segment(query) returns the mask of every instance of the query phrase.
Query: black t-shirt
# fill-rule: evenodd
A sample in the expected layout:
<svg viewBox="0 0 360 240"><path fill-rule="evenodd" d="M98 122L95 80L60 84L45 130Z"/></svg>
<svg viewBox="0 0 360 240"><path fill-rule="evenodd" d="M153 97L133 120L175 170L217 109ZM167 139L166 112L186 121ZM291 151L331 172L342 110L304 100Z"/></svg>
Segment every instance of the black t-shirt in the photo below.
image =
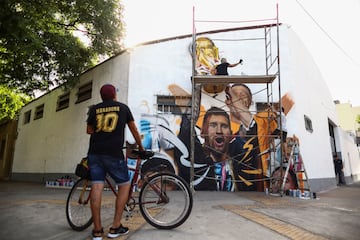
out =
<svg viewBox="0 0 360 240"><path fill-rule="evenodd" d="M228 75L228 71L227 70L230 64L226 62L224 63L222 63L217 66L216 67L216 75Z"/></svg>
<svg viewBox="0 0 360 240"><path fill-rule="evenodd" d="M343 168L343 163L341 159L335 159L335 165L336 171L341 171Z"/></svg>
<svg viewBox="0 0 360 240"><path fill-rule="evenodd" d="M94 133L90 136L90 141L88 154L101 154L124 158L123 150L124 138L124 133L125 127L127 123L134 120L133 116L128 106L122 103L114 101L105 101L94 106L90 109L88 118L86 123L94 127Z"/></svg>

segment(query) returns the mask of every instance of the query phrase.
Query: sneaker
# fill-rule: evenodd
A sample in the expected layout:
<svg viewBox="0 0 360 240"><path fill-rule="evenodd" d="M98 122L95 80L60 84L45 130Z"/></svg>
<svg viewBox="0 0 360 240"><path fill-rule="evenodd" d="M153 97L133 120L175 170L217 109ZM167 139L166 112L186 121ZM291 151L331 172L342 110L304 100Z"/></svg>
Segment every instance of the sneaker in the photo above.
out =
<svg viewBox="0 0 360 240"><path fill-rule="evenodd" d="M101 240L104 238L102 237L104 232L102 227L101 230L95 231L94 229L92 232L92 239L95 240Z"/></svg>
<svg viewBox="0 0 360 240"><path fill-rule="evenodd" d="M121 226L117 228L113 228L111 227L107 236L110 238L116 238L122 235L126 235L129 231L129 228L127 227L122 226L124 225L119 225Z"/></svg>

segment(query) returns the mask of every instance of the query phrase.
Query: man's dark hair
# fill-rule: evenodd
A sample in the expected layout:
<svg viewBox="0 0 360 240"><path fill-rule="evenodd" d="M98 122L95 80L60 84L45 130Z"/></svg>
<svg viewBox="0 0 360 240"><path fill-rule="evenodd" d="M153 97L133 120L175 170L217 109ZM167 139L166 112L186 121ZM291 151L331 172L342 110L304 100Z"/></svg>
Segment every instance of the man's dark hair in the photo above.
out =
<svg viewBox="0 0 360 240"><path fill-rule="evenodd" d="M208 122L209 117L213 115L217 115L224 116L226 118L229 125L230 127L230 118L228 113L224 110L220 108L214 106L207 110L204 117L201 131L202 135L203 133L207 133L207 127L209 123ZM206 132L203 131L205 130Z"/></svg>
<svg viewBox="0 0 360 240"><path fill-rule="evenodd" d="M208 155L212 152L212 154L217 155L217 157L219 157L224 153L216 151L215 149L211 149L209 146L209 138L207 137L208 133L209 122L209 118L214 115L217 116L221 116L225 117L230 129L230 118L228 113L224 110L220 108L216 107L210 107L212 108L208 109L204 117L202 126L201 133L205 139L204 149L203 149L205 154Z"/></svg>
<svg viewBox="0 0 360 240"><path fill-rule="evenodd" d="M246 85L242 83L237 83L235 84L227 85L225 89L226 98L229 100L231 99L231 96L229 92L230 88L237 86L242 86L246 89L247 89L248 92L250 97L250 103L249 103L251 106L252 97L252 93L249 87Z"/></svg>

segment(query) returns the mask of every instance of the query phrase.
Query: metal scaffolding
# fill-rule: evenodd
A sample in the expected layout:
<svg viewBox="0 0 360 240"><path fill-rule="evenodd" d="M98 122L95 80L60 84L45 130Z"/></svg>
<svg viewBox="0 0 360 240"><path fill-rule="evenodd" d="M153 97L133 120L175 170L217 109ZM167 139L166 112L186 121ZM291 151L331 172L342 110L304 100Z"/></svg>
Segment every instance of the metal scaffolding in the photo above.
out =
<svg viewBox="0 0 360 240"><path fill-rule="evenodd" d="M195 17L195 7L193 10L193 25L192 48L192 102L191 125L191 138L190 147L191 152L190 157L191 161L190 184L192 189L194 190L194 180L195 174L194 170L195 158L195 138L198 137L195 130L197 120L200 114L201 95L207 93L203 91L204 86L214 84L212 85L245 84L262 84L266 86L266 96L267 104L269 107L273 105L274 98L273 91L274 91L273 87L278 87L278 94L277 98L279 103L279 108L282 108L281 101L280 66L279 28L278 7L276 7L276 18L268 19L245 21L231 21L232 23L256 23L260 21L267 23L265 24L253 26L251 27L264 28L264 37L260 39L253 39L258 41L260 40L264 42L265 66L265 75L230 75L221 76L209 74L203 75L198 74L196 70L196 63L197 59L196 50L196 43L197 37L205 33L196 33L196 24L203 22L211 23L211 20L197 20ZM279 138L281 143L286 139L282 139L281 118L280 119L280 133L275 137L272 132L268 131L269 141L273 138ZM261 180L270 182L270 186L266 185L266 188L272 189L271 185L273 181L267 181L272 179L270 175L268 179L265 178ZM280 167L282 172L284 156L281 152L281 160ZM275 161L269 153L270 161L269 167L271 172L272 161ZM268 121L270 121L270 112L268 112ZM229 21L225 21L222 23L229 23ZM277 86L273 86L275 81ZM217 31L211 31L212 34ZM212 21L215 22L223 22L221 21ZM274 44L274 36L276 40ZM229 39L230 45L231 43L231 39ZM281 186L277 188L281 190Z"/></svg>

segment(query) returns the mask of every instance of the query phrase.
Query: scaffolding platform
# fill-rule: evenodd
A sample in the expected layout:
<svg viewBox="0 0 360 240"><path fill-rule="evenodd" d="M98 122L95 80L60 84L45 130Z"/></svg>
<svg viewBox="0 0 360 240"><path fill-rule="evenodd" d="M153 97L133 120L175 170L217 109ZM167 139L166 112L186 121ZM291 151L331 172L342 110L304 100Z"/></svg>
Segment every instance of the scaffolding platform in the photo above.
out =
<svg viewBox="0 0 360 240"><path fill-rule="evenodd" d="M257 84L272 83L277 76L275 75L223 75L196 75L193 77L195 85L196 84L220 84L218 83L225 84L235 83L252 84Z"/></svg>

